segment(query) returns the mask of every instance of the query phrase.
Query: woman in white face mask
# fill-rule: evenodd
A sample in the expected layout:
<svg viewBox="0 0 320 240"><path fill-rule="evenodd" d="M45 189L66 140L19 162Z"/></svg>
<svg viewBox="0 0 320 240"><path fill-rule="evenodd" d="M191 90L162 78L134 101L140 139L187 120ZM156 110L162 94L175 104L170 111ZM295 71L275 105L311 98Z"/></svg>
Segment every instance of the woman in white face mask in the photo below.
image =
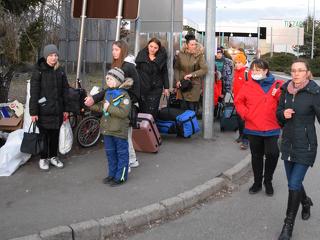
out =
<svg viewBox="0 0 320 240"><path fill-rule="evenodd" d="M280 88L283 83L282 79L277 81L269 71L269 67L267 62L258 58L252 62L250 69L248 80L240 90L235 99L235 103L236 111L245 122L245 130L242 132L248 136L252 158L252 167L254 175L254 182L249 191L250 194L258 193L262 188L262 182L265 187L265 191L268 196L272 196L274 192L272 181L274 171L277 165L279 155L279 151L277 143L280 132L280 128L276 116L276 111L281 92Z"/></svg>

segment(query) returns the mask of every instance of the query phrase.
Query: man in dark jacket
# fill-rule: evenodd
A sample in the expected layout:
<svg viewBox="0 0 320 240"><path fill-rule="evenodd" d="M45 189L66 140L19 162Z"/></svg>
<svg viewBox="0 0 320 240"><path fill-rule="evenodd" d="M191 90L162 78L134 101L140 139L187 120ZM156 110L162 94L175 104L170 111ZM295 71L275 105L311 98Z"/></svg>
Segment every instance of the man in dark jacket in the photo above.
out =
<svg viewBox="0 0 320 240"><path fill-rule="evenodd" d="M69 87L66 75L64 71L60 66L58 60L58 50L56 46L52 44L45 46L43 53L43 57L38 60L32 75L30 89L30 100L29 105L31 118L32 122L36 122L43 140L44 142L44 147L40 154L39 166L41 170L49 171L49 163L59 168L63 168L63 164L57 157L59 138L59 130L64 118L68 118L68 114L65 110L65 104L66 99L65 94L68 91L64 91Z"/></svg>

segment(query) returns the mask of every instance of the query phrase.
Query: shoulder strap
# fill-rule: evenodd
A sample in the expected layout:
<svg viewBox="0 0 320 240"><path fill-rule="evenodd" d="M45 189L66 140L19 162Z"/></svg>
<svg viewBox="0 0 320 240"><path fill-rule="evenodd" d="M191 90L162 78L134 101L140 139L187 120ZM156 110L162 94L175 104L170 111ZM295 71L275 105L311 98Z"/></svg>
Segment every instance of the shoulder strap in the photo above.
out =
<svg viewBox="0 0 320 240"><path fill-rule="evenodd" d="M247 68L244 73L245 81L248 81L248 74L249 70Z"/></svg>

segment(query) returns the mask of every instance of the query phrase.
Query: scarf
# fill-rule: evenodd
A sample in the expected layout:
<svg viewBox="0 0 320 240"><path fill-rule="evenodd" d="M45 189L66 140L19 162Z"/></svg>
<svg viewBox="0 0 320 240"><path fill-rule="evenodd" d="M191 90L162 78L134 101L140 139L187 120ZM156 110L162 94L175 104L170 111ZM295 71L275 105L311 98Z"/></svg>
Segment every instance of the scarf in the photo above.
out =
<svg viewBox="0 0 320 240"><path fill-rule="evenodd" d="M308 84L310 80L308 79L307 79L298 86L296 87L293 82L294 81L290 81L288 85L287 89L290 94L294 95L300 90L304 88Z"/></svg>

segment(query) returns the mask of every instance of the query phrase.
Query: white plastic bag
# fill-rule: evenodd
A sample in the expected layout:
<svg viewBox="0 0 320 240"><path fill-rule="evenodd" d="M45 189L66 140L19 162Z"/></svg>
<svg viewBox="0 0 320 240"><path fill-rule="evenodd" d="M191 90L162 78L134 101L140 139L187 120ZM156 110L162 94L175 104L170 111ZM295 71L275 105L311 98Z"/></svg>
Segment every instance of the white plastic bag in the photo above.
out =
<svg viewBox="0 0 320 240"><path fill-rule="evenodd" d="M28 160L31 156L31 154L23 153L20 152L20 148L23 137L24 132L23 129L19 129L15 131L10 133L6 142L0 149L0 176L9 176L16 171L17 168L21 165L28 161Z"/></svg>
<svg viewBox="0 0 320 240"><path fill-rule="evenodd" d="M60 128L59 141L59 152L62 154L66 154L71 150L73 142L73 134L71 126L69 120L65 120L67 121L64 121Z"/></svg>

